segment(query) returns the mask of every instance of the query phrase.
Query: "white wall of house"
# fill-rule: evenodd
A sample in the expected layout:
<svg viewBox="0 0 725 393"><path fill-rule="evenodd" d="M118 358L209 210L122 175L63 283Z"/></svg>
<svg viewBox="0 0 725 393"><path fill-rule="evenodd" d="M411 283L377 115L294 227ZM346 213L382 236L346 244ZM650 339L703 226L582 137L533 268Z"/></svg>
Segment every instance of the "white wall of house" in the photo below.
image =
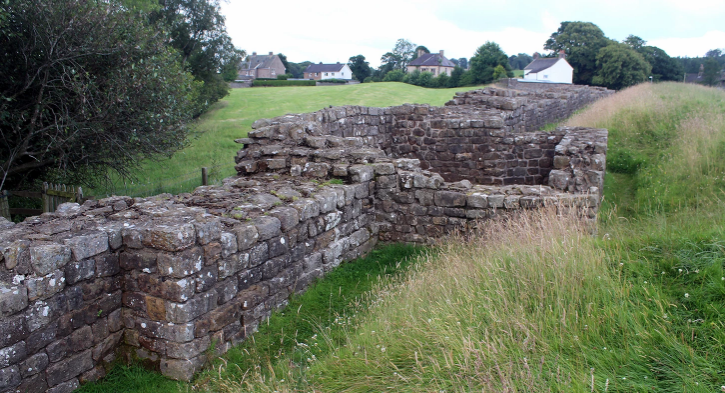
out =
<svg viewBox="0 0 725 393"><path fill-rule="evenodd" d="M352 79L352 72L348 65L345 64L339 72L321 72L321 80L328 79Z"/></svg>
<svg viewBox="0 0 725 393"><path fill-rule="evenodd" d="M567 83L571 84L573 80L573 68L563 59L559 59L554 65L537 73L528 73L524 75L524 80L541 81L560 83Z"/></svg>

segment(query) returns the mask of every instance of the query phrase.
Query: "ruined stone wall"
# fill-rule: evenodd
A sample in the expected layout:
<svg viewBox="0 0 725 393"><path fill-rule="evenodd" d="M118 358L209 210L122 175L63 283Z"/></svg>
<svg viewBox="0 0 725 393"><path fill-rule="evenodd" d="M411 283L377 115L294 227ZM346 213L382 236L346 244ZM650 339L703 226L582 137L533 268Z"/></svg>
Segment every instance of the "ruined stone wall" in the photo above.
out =
<svg viewBox="0 0 725 393"><path fill-rule="evenodd" d="M212 341L218 354L247 337L272 310L285 305L290 294L303 290L314 280L341 263L367 253L379 240L426 243L452 230L485 224L486 220L545 205L561 209L578 208L584 220L594 218L598 207L603 183L607 130L562 128L551 133L518 131L505 123L507 113L487 105L462 104L436 108L418 104L387 108L344 107L257 121L236 158L239 176L225 180L223 186L199 187L193 193L142 198L114 197L82 204L63 204L56 213L47 213L18 224L0 223L0 391L71 391L81 383L103 377L106 365L116 357L139 358L171 378L187 380L204 365ZM469 99L500 97L476 92Z"/></svg>

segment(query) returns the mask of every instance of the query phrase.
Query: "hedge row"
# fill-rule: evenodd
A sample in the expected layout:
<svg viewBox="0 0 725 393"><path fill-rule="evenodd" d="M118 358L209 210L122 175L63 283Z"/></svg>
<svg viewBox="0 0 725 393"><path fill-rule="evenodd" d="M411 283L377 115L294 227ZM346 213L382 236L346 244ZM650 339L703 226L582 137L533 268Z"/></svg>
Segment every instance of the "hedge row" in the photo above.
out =
<svg viewBox="0 0 725 393"><path fill-rule="evenodd" d="M268 87L291 86L315 86L317 81L311 80L265 80L255 79L252 86L257 87Z"/></svg>

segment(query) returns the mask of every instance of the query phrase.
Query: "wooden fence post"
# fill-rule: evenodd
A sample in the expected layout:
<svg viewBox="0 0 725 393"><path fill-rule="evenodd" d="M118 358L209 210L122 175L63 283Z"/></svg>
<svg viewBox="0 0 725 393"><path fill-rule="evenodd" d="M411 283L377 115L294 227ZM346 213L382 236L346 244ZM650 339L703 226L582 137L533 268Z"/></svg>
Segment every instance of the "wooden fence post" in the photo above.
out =
<svg viewBox="0 0 725 393"><path fill-rule="evenodd" d="M9 220L11 219L9 208L8 194L6 189L2 191L0 191L0 217L3 217Z"/></svg>
<svg viewBox="0 0 725 393"><path fill-rule="evenodd" d="M201 168L202 172L202 184L203 186L207 186L208 184L208 180L207 167L203 167Z"/></svg>
<svg viewBox="0 0 725 393"><path fill-rule="evenodd" d="M49 212L50 206L50 197L47 193L49 186L47 182L43 182L42 195L42 206L43 212Z"/></svg>

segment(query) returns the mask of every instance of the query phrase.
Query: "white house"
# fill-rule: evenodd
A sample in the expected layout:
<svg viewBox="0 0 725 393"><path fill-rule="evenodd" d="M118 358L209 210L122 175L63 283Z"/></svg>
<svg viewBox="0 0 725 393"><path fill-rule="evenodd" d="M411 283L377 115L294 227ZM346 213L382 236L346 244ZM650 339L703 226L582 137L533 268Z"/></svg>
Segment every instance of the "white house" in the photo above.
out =
<svg viewBox="0 0 725 393"><path fill-rule="evenodd" d="M351 79L353 78L351 70L347 64L342 64L338 62L337 64L325 64L321 63L317 64L312 64L307 67L304 72L304 79L324 80L325 79Z"/></svg>
<svg viewBox="0 0 725 393"><path fill-rule="evenodd" d="M540 58L539 52L534 54L534 60L524 68L524 81L551 83L564 83L571 84L573 79L573 68L565 59L565 52L560 50L558 58Z"/></svg>

